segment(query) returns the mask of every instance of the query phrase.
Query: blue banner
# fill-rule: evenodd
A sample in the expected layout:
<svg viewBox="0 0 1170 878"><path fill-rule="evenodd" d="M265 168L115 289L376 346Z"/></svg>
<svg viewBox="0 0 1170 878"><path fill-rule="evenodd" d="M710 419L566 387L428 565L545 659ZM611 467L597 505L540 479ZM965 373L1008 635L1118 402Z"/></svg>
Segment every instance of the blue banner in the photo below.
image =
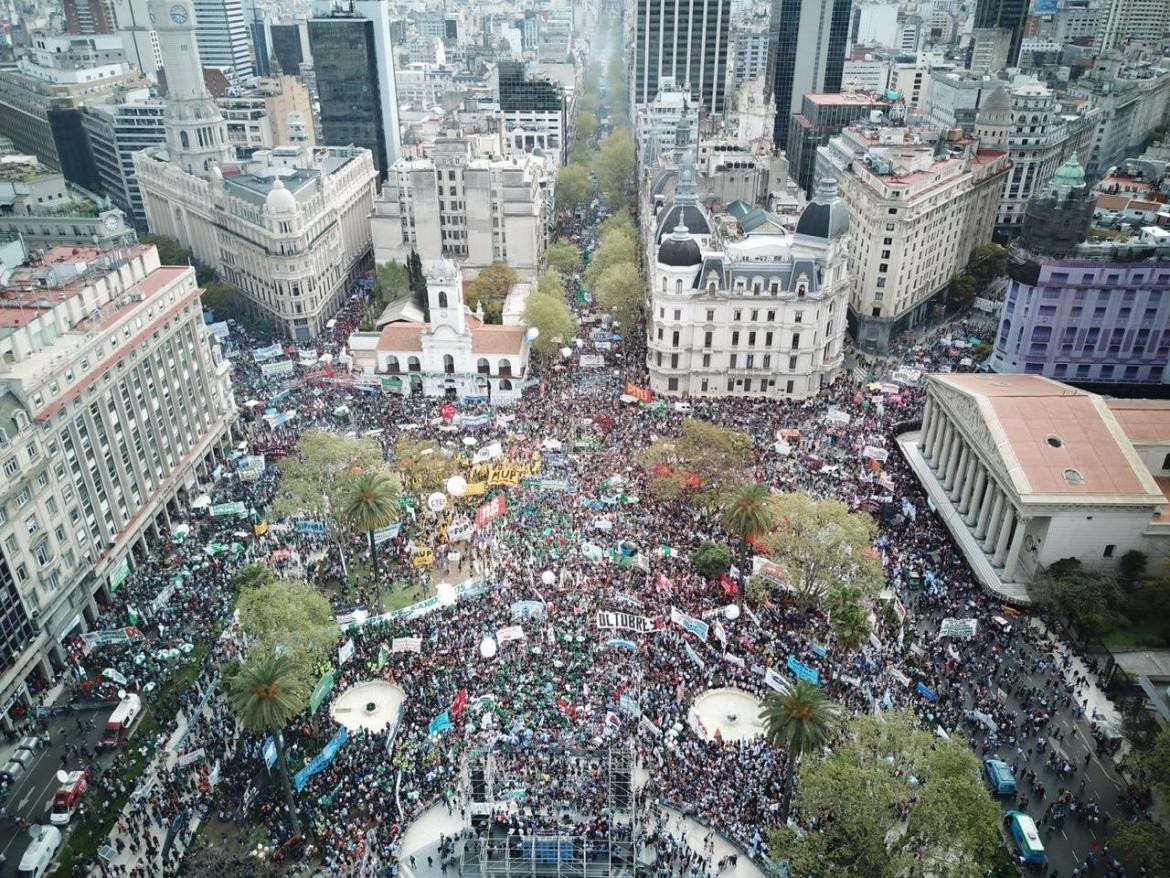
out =
<svg viewBox="0 0 1170 878"><path fill-rule="evenodd" d="M436 716L428 725L428 734L438 734L450 728L452 724L449 712L449 710L445 710Z"/></svg>
<svg viewBox="0 0 1170 878"><path fill-rule="evenodd" d="M636 643L627 639L617 638L612 638L607 641L608 646L623 648L632 651L637 651L638 649Z"/></svg>
<svg viewBox="0 0 1170 878"><path fill-rule="evenodd" d="M916 686L916 691L932 703L936 701L937 697L936 693L919 680Z"/></svg>
<svg viewBox="0 0 1170 878"><path fill-rule="evenodd" d="M274 738L270 736L265 742L262 752L265 763L267 768L271 769L277 758L277 751Z"/></svg>
<svg viewBox="0 0 1170 878"><path fill-rule="evenodd" d="M274 406L289 396L291 392L291 388L280 391L268 398L268 404Z"/></svg>
<svg viewBox="0 0 1170 878"><path fill-rule="evenodd" d="M258 363L279 356L284 353L282 345L278 343L264 348L256 349L253 354L254 361Z"/></svg>
<svg viewBox="0 0 1170 878"><path fill-rule="evenodd" d="M827 653L827 648L819 644L813 643L811 645L811 649L817 656L822 658L826 657Z"/></svg>
<svg viewBox="0 0 1170 878"><path fill-rule="evenodd" d="M819 684L819 672L814 668L808 666L798 660L793 656L789 655L786 664L789 670L800 679L815 684Z"/></svg>
<svg viewBox="0 0 1170 878"><path fill-rule="evenodd" d="M311 777L328 766L342 745L348 739L348 732L346 726L340 726L337 732L319 753L315 756L299 771L293 776L293 785L296 791L300 792Z"/></svg>
<svg viewBox="0 0 1170 878"><path fill-rule="evenodd" d="M308 534L325 534L327 531L325 524L319 521L302 519L295 522L295 529L297 533Z"/></svg>
<svg viewBox="0 0 1170 878"><path fill-rule="evenodd" d="M513 621L531 618L540 619L544 619L546 614L545 604L540 601L526 600L512 603L510 607L511 617Z"/></svg>

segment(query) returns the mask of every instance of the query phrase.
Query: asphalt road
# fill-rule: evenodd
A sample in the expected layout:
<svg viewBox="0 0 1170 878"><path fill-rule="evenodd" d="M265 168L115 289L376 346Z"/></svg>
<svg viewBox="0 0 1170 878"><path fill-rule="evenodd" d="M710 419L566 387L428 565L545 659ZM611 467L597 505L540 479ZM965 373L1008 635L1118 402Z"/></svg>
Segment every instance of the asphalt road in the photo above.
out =
<svg viewBox="0 0 1170 878"><path fill-rule="evenodd" d="M17 821L23 817L31 824L47 824L52 797L59 785L56 775L59 770L73 771L84 767L83 759L75 755L62 762L66 744L78 745L84 740L92 751L97 746L105 723L111 712L111 708L83 711L72 716L50 717L49 729L52 739L51 745L38 751L37 757L23 777L10 787L4 803L9 818L0 822L0 852L6 859L0 870L0 878L16 875L20 860L31 839L30 834L21 831ZM77 718L84 724L92 720L92 730L86 725L84 732L78 731ZM60 827L66 836L69 827ZM106 762L110 757L105 756L100 762Z"/></svg>

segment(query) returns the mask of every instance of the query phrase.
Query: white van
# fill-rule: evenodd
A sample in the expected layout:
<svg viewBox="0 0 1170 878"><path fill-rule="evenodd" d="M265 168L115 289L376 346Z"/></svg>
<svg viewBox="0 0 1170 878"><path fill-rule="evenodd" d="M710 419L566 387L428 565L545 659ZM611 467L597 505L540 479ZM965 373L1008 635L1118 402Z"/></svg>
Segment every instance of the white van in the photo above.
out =
<svg viewBox="0 0 1170 878"><path fill-rule="evenodd" d="M48 825L41 825L39 835L31 842L20 860L17 874L18 878L42 878L47 872L61 844L62 838L61 832L56 826Z"/></svg>
<svg viewBox="0 0 1170 878"><path fill-rule="evenodd" d="M682 413L690 413L692 410L691 403L684 401L681 401L672 403L672 407L675 412Z"/></svg>

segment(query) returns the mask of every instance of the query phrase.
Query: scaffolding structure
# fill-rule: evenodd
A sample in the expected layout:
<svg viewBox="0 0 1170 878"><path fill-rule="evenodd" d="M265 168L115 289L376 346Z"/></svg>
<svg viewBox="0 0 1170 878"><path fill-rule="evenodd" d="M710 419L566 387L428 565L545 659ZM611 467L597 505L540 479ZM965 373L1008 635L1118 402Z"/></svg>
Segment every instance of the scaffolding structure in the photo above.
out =
<svg viewBox="0 0 1170 878"><path fill-rule="evenodd" d="M566 802L542 809L526 803L506 787L494 750L471 751L461 769L471 833L462 846L459 874L468 878L597 878L604 876L632 878L636 868L634 758L633 743L596 750L544 748L546 753L553 749L566 760L582 758L601 770L605 794L603 813L588 813L574 809L579 820L607 819L605 831L584 836L557 829L521 835L498 824L492 816L503 813L546 818L553 824L564 814Z"/></svg>

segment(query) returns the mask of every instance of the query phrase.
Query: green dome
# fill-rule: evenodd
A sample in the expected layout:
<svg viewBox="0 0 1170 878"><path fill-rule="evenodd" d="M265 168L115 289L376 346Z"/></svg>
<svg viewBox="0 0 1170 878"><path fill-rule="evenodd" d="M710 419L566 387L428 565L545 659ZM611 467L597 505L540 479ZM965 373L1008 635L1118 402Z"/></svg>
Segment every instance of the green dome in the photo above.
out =
<svg viewBox="0 0 1170 878"><path fill-rule="evenodd" d="M1055 172L1051 182L1054 187L1067 188L1078 188L1086 185L1085 172L1074 152Z"/></svg>

